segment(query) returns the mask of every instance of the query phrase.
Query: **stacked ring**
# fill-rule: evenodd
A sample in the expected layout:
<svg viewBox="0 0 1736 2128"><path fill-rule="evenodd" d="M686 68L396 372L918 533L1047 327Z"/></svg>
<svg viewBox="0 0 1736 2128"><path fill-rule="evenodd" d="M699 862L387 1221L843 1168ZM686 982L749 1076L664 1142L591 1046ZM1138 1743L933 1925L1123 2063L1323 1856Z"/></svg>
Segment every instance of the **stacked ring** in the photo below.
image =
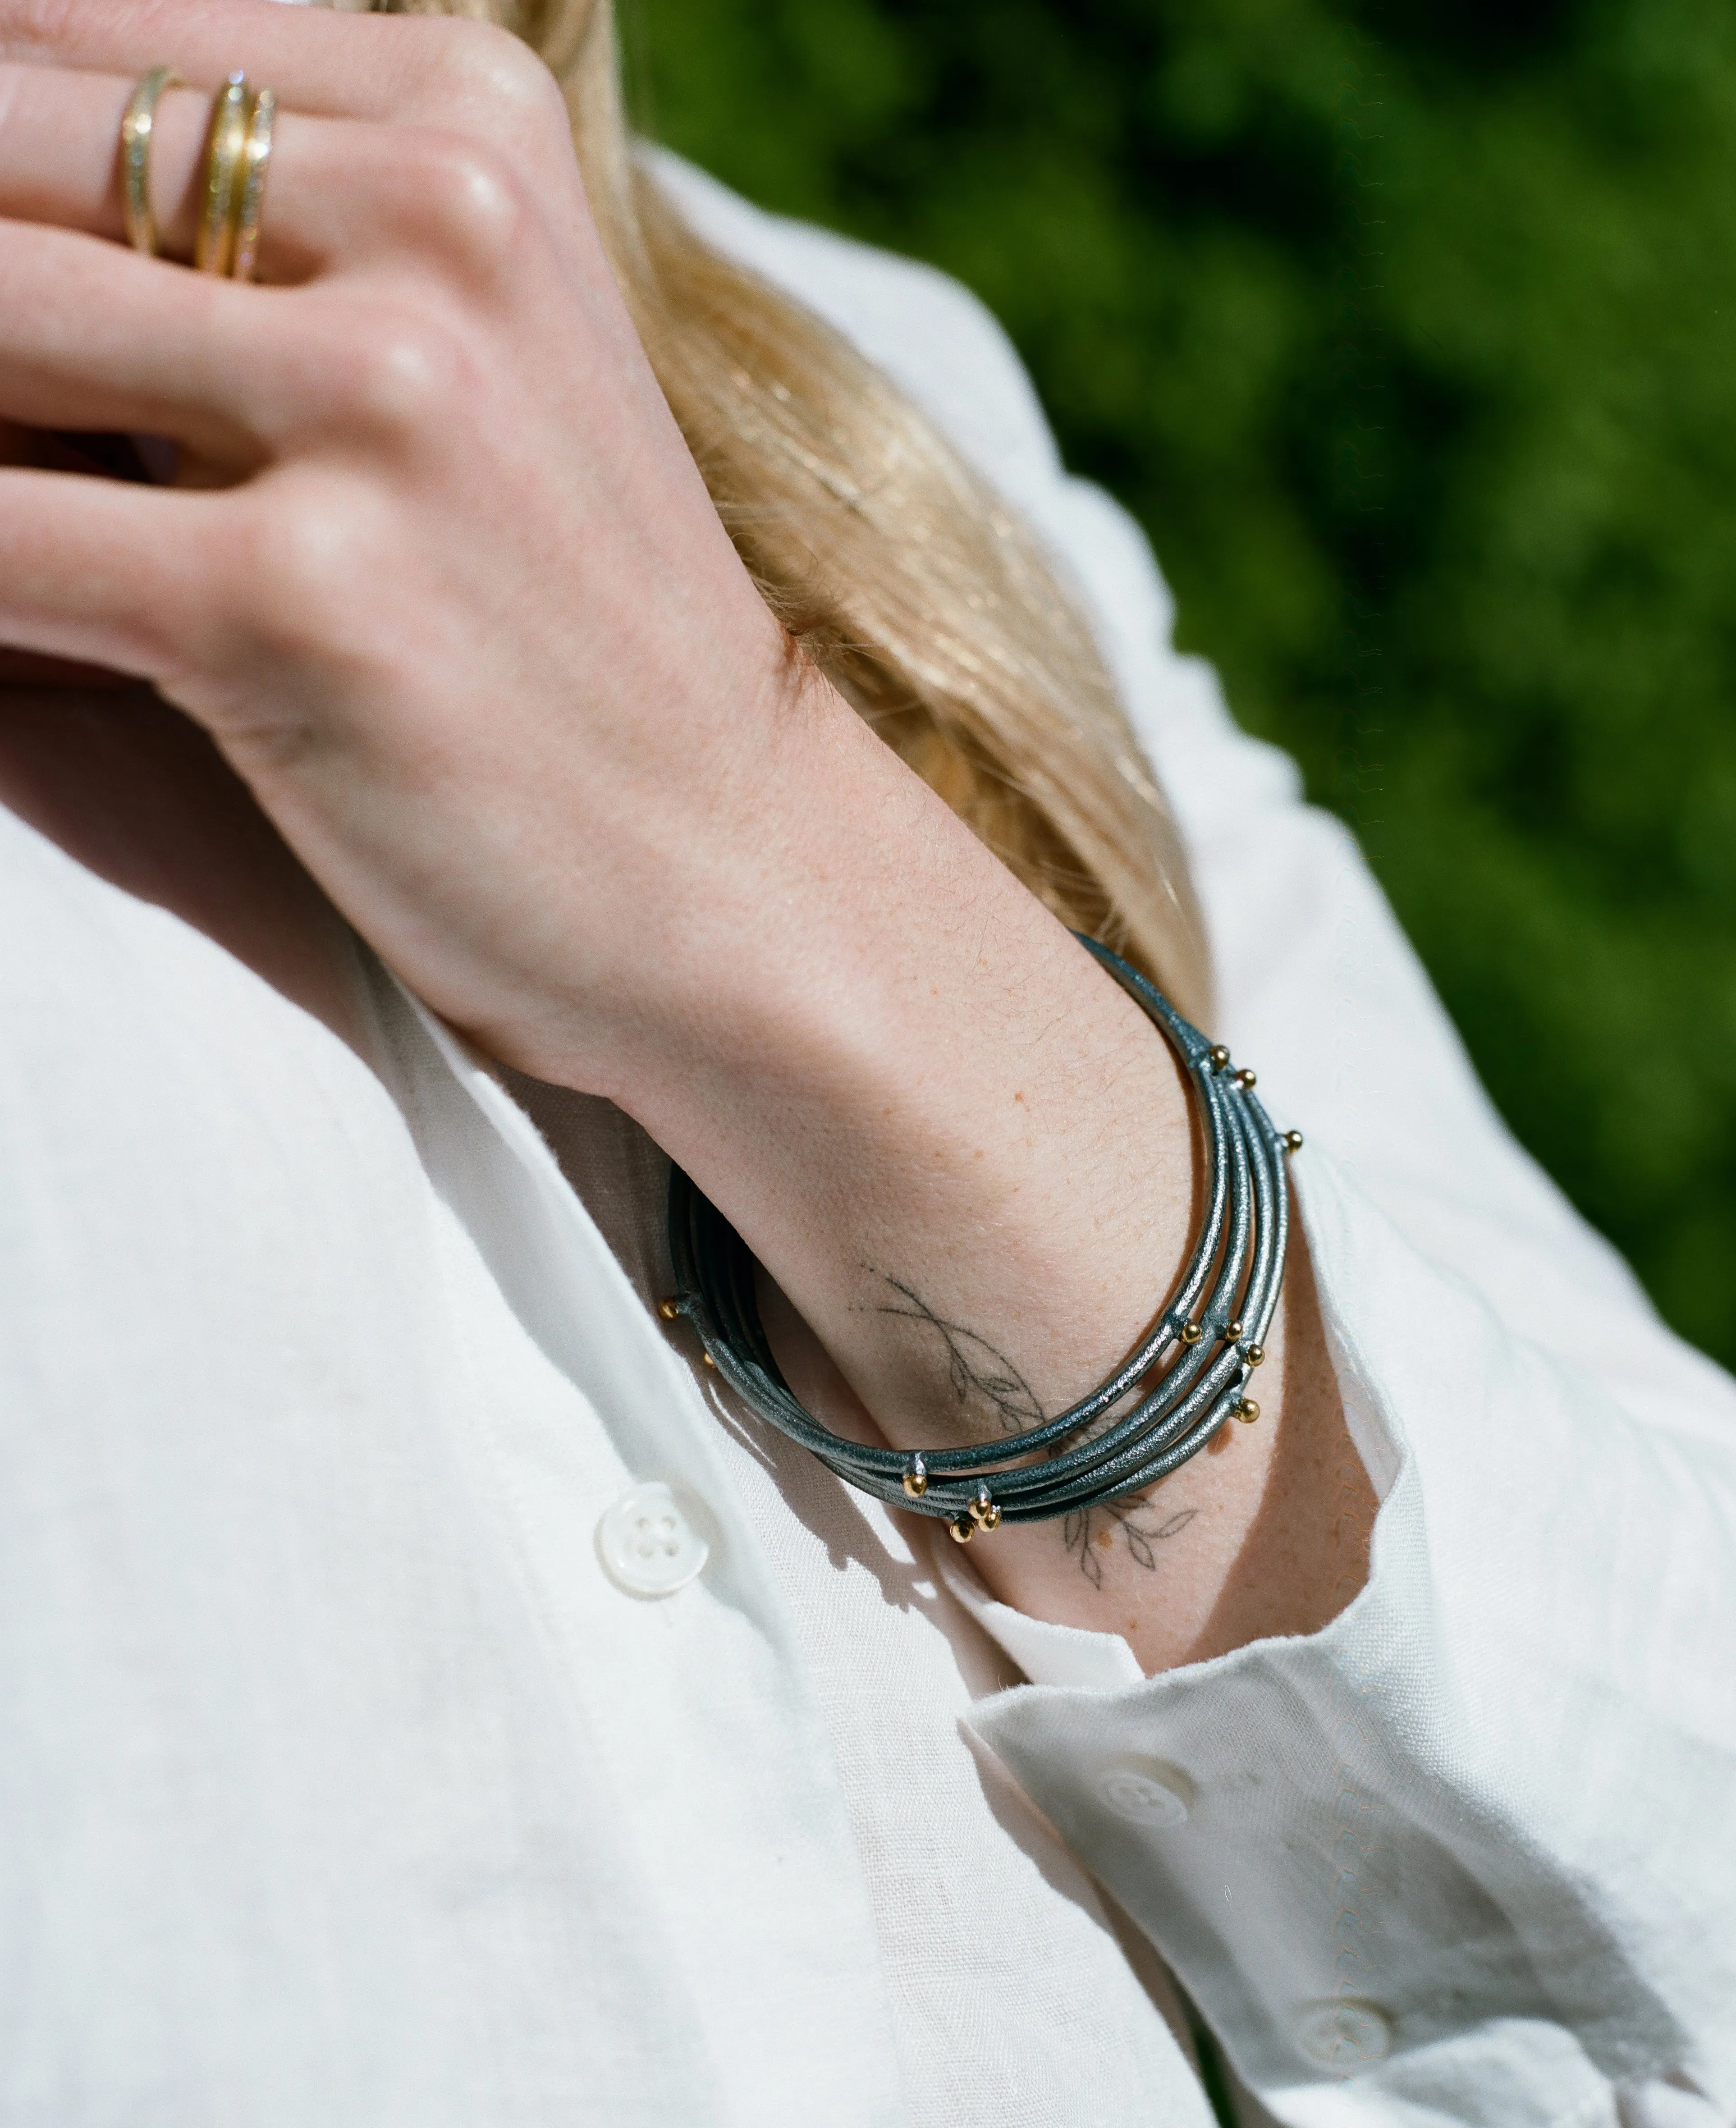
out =
<svg viewBox="0 0 1736 2128"><path fill-rule="evenodd" d="M257 268L267 172L272 151L278 102L269 88L250 92L244 73L231 74L213 102L202 170L193 264L201 271L244 281L251 280ZM150 183L157 106L166 88L181 83L180 75L165 66L143 75L132 93L121 126L122 201L126 233L136 250L155 257L160 246Z"/></svg>

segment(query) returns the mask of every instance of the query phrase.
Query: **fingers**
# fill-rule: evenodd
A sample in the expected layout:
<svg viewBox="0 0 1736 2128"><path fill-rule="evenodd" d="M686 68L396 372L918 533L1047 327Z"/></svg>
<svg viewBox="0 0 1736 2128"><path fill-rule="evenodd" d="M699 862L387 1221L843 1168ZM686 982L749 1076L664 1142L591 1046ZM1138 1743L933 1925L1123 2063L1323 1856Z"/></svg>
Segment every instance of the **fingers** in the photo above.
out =
<svg viewBox="0 0 1736 2128"><path fill-rule="evenodd" d="M0 642L12 650L95 664L154 681L172 681L213 637L228 577L225 499L149 489L30 470L0 468Z"/></svg>
<svg viewBox="0 0 1736 2128"><path fill-rule="evenodd" d="M267 310L271 296L203 275L179 272L61 230L17 223L0 226L0 417L28 429L140 434L174 438L202 455L243 473L304 432L312 420L316 381L307 374L307 332L280 334Z"/></svg>
<svg viewBox="0 0 1736 2128"><path fill-rule="evenodd" d="M118 147L121 121L133 85L122 78L42 68L0 64L0 217L50 224L118 240L124 240ZM152 131L150 188L164 249L172 258L191 259L199 202L198 188L212 102L205 95L177 89L161 98ZM284 259L293 259L297 248L292 204L302 188L292 183L272 188L273 221ZM290 127L283 127L273 146L271 177L293 176L298 146Z"/></svg>
<svg viewBox="0 0 1736 2128"><path fill-rule="evenodd" d="M452 134L289 115L278 117L269 169L259 278L278 283L307 281L322 271L387 253L421 252L462 199L492 189L488 171L498 162L492 187L530 194L492 152ZM0 218L56 226L120 242L125 236L117 143L131 84L122 78L0 64ZM150 184L164 255L183 264L193 257L211 100L202 93L173 89L160 99L153 132Z"/></svg>
<svg viewBox="0 0 1736 2128"><path fill-rule="evenodd" d="M324 446L341 446L357 463L405 463L445 449L475 406L492 366L492 340L466 316L464 305L369 280L301 291L252 287L155 262L75 233L33 224L0 222L0 429L123 434L174 439L203 462L203 484L229 485L266 466ZM471 204L475 271L502 271L488 211ZM461 213L444 216L445 280L449 284L465 239Z"/></svg>
<svg viewBox="0 0 1736 2128"><path fill-rule="evenodd" d="M510 301L549 280L538 268L538 246L589 231L583 216L555 240L541 202L507 156L447 131L288 114L279 119L268 183L261 263L266 278L309 280L373 264L383 270L358 279L343 303L246 287L137 256L113 240L122 234L117 150L128 82L59 69L0 66L0 416L27 426L117 430L170 436L238 471L317 429L402 432L407 378L449 370L478 296ZM192 250L210 100L191 92L170 92L159 105L154 139L152 199L169 249Z"/></svg>
<svg viewBox="0 0 1736 2128"><path fill-rule="evenodd" d="M276 89L284 109L310 114L440 128L521 154L543 178L571 165L570 135L564 105L549 72L520 40L488 25L448 18L362 15L263 4L261 0L0 0L0 62L111 74L131 81L154 66L170 65L201 88L212 89L237 68Z"/></svg>
<svg viewBox="0 0 1736 2128"><path fill-rule="evenodd" d="M450 18L355 16L235 0L0 0L0 216L54 223L112 238L122 234L118 150L121 121L134 82L151 66L171 65L200 90L170 90L159 102L151 154L153 195L170 257L190 256L212 88L238 68L278 93L279 116L269 182L260 278L302 281L325 267L388 249L480 236L497 256L514 221L533 202L588 230L566 108L549 72L519 40L488 26Z"/></svg>

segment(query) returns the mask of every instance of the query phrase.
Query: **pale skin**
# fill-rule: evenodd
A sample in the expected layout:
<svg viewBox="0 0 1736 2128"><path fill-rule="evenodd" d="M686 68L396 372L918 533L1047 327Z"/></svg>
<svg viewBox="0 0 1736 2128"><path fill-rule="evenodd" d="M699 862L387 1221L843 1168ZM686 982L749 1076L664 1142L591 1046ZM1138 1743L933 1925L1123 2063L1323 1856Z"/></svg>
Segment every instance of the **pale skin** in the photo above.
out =
<svg viewBox="0 0 1736 2128"><path fill-rule="evenodd" d="M943 1323L1008 1360L1034 1407L1053 1413L1107 1372L1146 1328L1187 1251L1196 1176L1187 1099L1165 1047L1135 1006L790 648L743 571L657 387L597 242L559 98L542 68L504 35L465 23L294 12L258 0L0 0L0 796L94 868L183 914L345 1034L342 919L488 1054L545 1081L607 1096L635 1117L728 1214L775 1283L768 1310L793 1381L833 1423L911 1447L999 1431L992 1399L955 1395ZM1149 1671L1324 1624L1363 1584L1374 1501L1345 1427L1300 1239L1256 1387L1263 1410L1116 1518L996 1530L969 1553L994 1594L1032 1614L1125 1633ZM124 249L114 144L132 80L164 63L208 89L240 65L282 98L259 288L187 272L206 97L177 90L162 102L155 173L167 260ZM178 439L186 470L174 490L83 479L41 464L37 430L127 432ZM131 682L98 682L27 659L77 660Z"/></svg>

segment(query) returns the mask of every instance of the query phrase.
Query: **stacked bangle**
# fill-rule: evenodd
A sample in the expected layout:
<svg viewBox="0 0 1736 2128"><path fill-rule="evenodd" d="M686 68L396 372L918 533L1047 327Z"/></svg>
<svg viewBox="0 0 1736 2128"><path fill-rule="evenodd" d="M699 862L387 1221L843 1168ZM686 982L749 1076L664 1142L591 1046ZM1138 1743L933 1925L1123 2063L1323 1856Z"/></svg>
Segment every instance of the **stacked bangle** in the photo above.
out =
<svg viewBox="0 0 1736 2128"><path fill-rule="evenodd" d="M1205 1218L1177 1290L1147 1334L1104 1382L1058 1416L1029 1430L974 1446L909 1451L861 1446L825 1428L794 1397L773 1358L758 1312L754 1259L734 1228L678 1167L671 1173L668 1231L678 1291L663 1307L666 1318L685 1317L699 1334L707 1361L756 1414L816 1456L841 1478L871 1495L947 1521L959 1542L1001 1522L1052 1519L1146 1489L1202 1449L1231 1417L1253 1421L1259 1408L1247 1393L1279 1296L1290 1218L1285 1154L1301 1148L1300 1133L1277 1133L1253 1093L1254 1073L1233 1068L1229 1050L1210 1043L1139 973L1096 941L1080 939L1168 1037L1194 1089L1206 1138L1208 1178ZM1099 1424L1136 1392L1136 1399L1121 1415Z"/></svg>

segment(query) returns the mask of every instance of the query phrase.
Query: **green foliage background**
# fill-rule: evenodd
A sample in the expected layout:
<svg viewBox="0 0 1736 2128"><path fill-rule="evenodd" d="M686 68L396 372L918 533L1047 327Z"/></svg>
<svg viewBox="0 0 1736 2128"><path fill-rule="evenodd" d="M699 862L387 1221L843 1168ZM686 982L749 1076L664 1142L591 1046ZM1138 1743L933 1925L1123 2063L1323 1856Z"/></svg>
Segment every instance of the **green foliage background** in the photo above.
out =
<svg viewBox="0 0 1736 2128"><path fill-rule="evenodd" d="M1582 1208L1624 1250L1681 1331L1736 1365L1736 11L1701 0L628 0L628 64L642 124L759 202L932 260L975 287L1008 326L1034 374L1073 465L1106 482L1145 523L1178 596L1182 642L1217 662L1241 719L1299 757L1313 795L1355 826L1505 1115Z"/></svg>

